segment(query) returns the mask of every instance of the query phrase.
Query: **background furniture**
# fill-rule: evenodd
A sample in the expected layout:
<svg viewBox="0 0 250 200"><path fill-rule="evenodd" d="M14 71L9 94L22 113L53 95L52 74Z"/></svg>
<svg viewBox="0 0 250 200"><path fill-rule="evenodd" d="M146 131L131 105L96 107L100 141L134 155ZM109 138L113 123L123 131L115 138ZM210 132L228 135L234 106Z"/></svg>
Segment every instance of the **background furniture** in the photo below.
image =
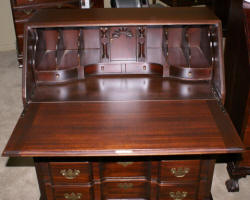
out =
<svg viewBox="0 0 250 200"><path fill-rule="evenodd" d="M250 27L250 8L249 3L244 3L237 1L233 1L233 3L231 6L232 14L230 18L229 34L225 49L226 80L227 92L225 105L228 112L247 149L246 153L244 153L242 158L237 162L233 162L229 163L227 168L231 179L226 182L227 189L232 192L239 191L238 179L247 175L250 175L250 123L249 119L250 93L249 89L250 73L249 59L250 39L249 29ZM241 38L239 39L233 39L235 38Z"/></svg>
<svg viewBox="0 0 250 200"><path fill-rule="evenodd" d="M210 4L211 2L211 0L159 0L161 1L167 4L167 5L176 7L179 6L190 6L199 5ZM154 5L156 2L156 0L153 0Z"/></svg>
<svg viewBox="0 0 250 200"><path fill-rule="evenodd" d="M73 10L51 9L38 11L27 25L25 31L25 55L23 73L23 94L24 110L3 153L4 156L34 157L41 193L41 199L54 200L68 199L72 200L81 199L174 199L207 200L212 199L210 192L215 160L222 155L239 153L243 151L242 143L223 107L225 95L222 48L222 30L220 22L207 8L194 8L140 9L111 9Z"/></svg>
<svg viewBox="0 0 250 200"><path fill-rule="evenodd" d="M227 34L228 18L232 10L229 9L232 0L159 0L162 2L168 5L169 6L175 7L190 6L205 5L207 6L215 12L216 16L220 18L222 22L223 32L224 37L226 37ZM153 4L155 4L157 0L153 0ZM239 0L241 1L243 0Z"/></svg>
<svg viewBox="0 0 250 200"><path fill-rule="evenodd" d="M121 0L112 0L110 1L111 7L116 8L126 8L133 7L131 8L136 7L140 8L145 7L149 7L149 3L148 0L125 0L127 1Z"/></svg>
<svg viewBox="0 0 250 200"><path fill-rule="evenodd" d="M26 23L33 14L38 10L42 8L81 8L81 5L84 4L84 0L11 0L12 11L17 41L17 47L18 61L20 66L22 66L23 62L23 47L24 27L24 23ZM92 0L92 6L95 7L104 7L104 5L103 0Z"/></svg>

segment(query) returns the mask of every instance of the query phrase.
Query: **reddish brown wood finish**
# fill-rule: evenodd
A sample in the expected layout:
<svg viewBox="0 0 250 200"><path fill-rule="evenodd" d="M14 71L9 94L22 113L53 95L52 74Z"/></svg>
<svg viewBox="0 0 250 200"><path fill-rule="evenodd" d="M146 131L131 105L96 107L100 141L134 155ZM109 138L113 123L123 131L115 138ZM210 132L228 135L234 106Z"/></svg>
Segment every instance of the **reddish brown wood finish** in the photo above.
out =
<svg viewBox="0 0 250 200"><path fill-rule="evenodd" d="M52 194L47 198L50 200L61 200L67 192L69 194L76 193L74 194L81 193L83 198L86 199L132 198L139 199L172 199L170 196L170 192L187 192L187 196L186 199L193 200L198 198L201 199L209 199L209 194L212 176L212 170L214 167L214 160L205 160L200 157L192 158L195 160L185 160L189 157L164 157L163 160L170 159L168 162L153 158L141 158L140 161L136 161L136 158L131 160L126 158L120 159L113 158L106 161L95 158L88 160L84 159L81 161L85 162L88 161L92 167L89 170L89 174L93 174L93 179L77 185L64 185L54 184L48 179L45 177L50 177L50 171L48 167L44 169L44 166L48 166L51 161L58 163L62 166L55 169L59 172L64 168L63 163L72 168L74 168L78 165L72 163L72 159L68 160L64 159L59 160L54 158L48 159L35 159L37 170L40 174L40 182L42 186L46 186L45 190L47 194ZM171 172L172 167L180 166L185 167L189 167L197 163L201 169L195 172L199 173L198 177L193 173L185 175L190 177L189 178L181 177L177 180L173 179L161 180L161 174L166 173L165 170ZM144 179L136 174L130 174L134 170L139 172L142 166L143 163L146 169L147 179ZM110 178L104 177L106 169L101 166L107 165L117 172ZM116 171L117 169L123 167L124 169L120 171ZM168 168L162 168L163 165L170 167ZM166 164L171 162L171 165ZM79 161L76 157L75 159Z"/></svg>
<svg viewBox="0 0 250 200"><path fill-rule="evenodd" d="M150 173L149 163L145 162L135 162L131 161L129 162L106 162L102 163L102 172L101 176L105 179L111 179L119 177L122 178L126 179L127 178L136 177L141 179L145 179L145 180L149 178L149 171Z"/></svg>
<svg viewBox="0 0 250 200"><path fill-rule="evenodd" d="M37 27L46 25L47 27L54 26L60 27L62 24L64 27L71 26L74 24L79 26L90 25L94 26L98 24L98 26L113 26L121 24L124 26L133 25L161 25L170 24L174 25L195 24L214 24L219 23L219 19L214 15L212 11L206 8L187 8L183 7L181 8L156 8L152 9L148 8L143 8L139 9L135 8L128 8L114 9L110 8L106 9L91 9L82 11L82 10L58 9L50 9L44 10L38 13L29 21L28 26Z"/></svg>
<svg viewBox="0 0 250 200"><path fill-rule="evenodd" d="M26 69L32 68L35 73L35 84L44 83L59 83L82 79L89 75L112 74L162 74L163 77L170 77L187 80L212 80L212 84L219 97L224 103L224 97L225 91L224 87L222 50L221 29L219 20L206 8L176 8L170 9L167 13L165 9L158 8L148 14L148 9L122 9L118 11L115 9L96 9L83 11L79 10L72 12L69 10L44 10L36 14L27 25L26 34L32 36L26 38L25 48L30 49L36 49L35 54L35 59L31 56L29 51L25 62L24 75L24 79L26 79ZM30 94L35 93L26 86L23 91L24 103L30 102ZM73 21L76 13L78 21ZM181 63L175 62L181 58L183 58ZM127 17L128 10L132 16ZM151 20L151 16L154 16L154 20ZM138 26L127 26L134 24ZM94 37L98 40L90 39Z"/></svg>
<svg viewBox="0 0 250 200"><path fill-rule="evenodd" d="M17 41L17 45L18 61L20 66L24 65L23 64L23 44L24 28L24 24L30 19L32 15L38 11L39 9L50 8L66 8L75 9L80 8L80 4L81 0L10 0L11 2L12 11ZM103 0L94 0L93 3L93 7L99 8L103 8L104 6Z"/></svg>
<svg viewBox="0 0 250 200"><path fill-rule="evenodd" d="M191 82L169 79L158 77L151 77L143 75L137 76L130 75L125 77L109 76L89 77L83 80L74 82L54 85L40 85L36 87L30 99L33 102L46 102L69 101L100 101L145 100L177 100L200 99L214 99L214 96L211 83L205 81L203 82Z"/></svg>
<svg viewBox="0 0 250 200"><path fill-rule="evenodd" d="M160 169L160 180L163 181L174 181L172 182L181 181L196 181L199 179L200 173L200 160L188 160L180 161L173 160L169 161L162 161ZM187 168L189 169L187 174L183 177L176 177L171 170L171 169L175 168L177 171L179 167L180 168L182 169Z"/></svg>
<svg viewBox="0 0 250 200"><path fill-rule="evenodd" d="M44 10L36 14L25 30L25 55L23 73L23 88L24 110L3 153L3 156L34 157L42 198L47 200L80 199L98 200L105 199L179 199L178 195L184 195L186 200L211 200L210 192L215 160L220 154L242 153L243 145L223 107L224 95L224 73L222 51L222 37L220 21L206 8L174 9L154 9L149 14L148 9L97 9L81 11L57 10ZM191 78L183 81L179 75L171 76L170 66L182 68L188 67L193 72L198 72ZM177 58L182 58L181 62L176 62Z"/></svg>
<svg viewBox="0 0 250 200"><path fill-rule="evenodd" d="M210 101L198 100L196 101L187 101L129 102L63 103L49 103L29 104L25 112L24 117L21 117L7 146L4 152L4 156L29 156L33 157L42 156L111 156L138 155L160 155L201 154L236 153L242 151L242 147L241 142L227 116L223 114L215 101ZM197 127L197 121L199 121L199 127ZM102 140L98 140L101 136ZM199 143L195 142L199 139Z"/></svg>
<svg viewBox="0 0 250 200"><path fill-rule="evenodd" d="M226 107L234 124L242 139L246 147L247 152L243 154L241 161L233 163L229 163L227 168L230 176L230 178L226 183L227 189L232 192L239 191L238 179L247 175L250 175L250 158L249 154L250 146L250 134L249 130L250 124L249 118L250 94L249 85L250 87L250 65L249 67L250 58L249 54L250 50L249 39L250 41L249 29L250 31L250 8L249 3L243 3L243 5L241 1L233 1L232 4L235 10L234 15L231 20L231 25L229 28L230 38L242 38L238 41L233 39L226 43L225 56L226 54L226 69L227 90ZM236 46L239 51L234 50Z"/></svg>
<svg viewBox="0 0 250 200"><path fill-rule="evenodd" d="M90 168L91 168L90 164L87 162L82 162L78 163L74 162L73 163L67 162L68 163L58 162L51 162L49 163L51 178L52 176L52 183L60 185L69 184L81 184L90 182L92 175ZM73 179L70 179L66 178L66 174L64 177L62 174L61 170L76 170L76 169L80 171L78 175Z"/></svg>

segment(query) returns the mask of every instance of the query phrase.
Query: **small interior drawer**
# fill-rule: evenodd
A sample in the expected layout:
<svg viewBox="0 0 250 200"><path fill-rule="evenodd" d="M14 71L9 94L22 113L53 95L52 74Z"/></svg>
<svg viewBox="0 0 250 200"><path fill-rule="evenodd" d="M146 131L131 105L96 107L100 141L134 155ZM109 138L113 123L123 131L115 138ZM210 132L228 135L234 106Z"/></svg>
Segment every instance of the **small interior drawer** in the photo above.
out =
<svg viewBox="0 0 250 200"><path fill-rule="evenodd" d="M163 184L165 185L160 185L158 189L159 193L159 200L195 200L196 198L196 196L197 184Z"/></svg>
<svg viewBox="0 0 250 200"><path fill-rule="evenodd" d="M91 170L90 163L86 162L77 163L73 162L74 163L56 162L50 162L50 168L52 179L54 184L74 184L89 183L91 179L92 175Z"/></svg>
<svg viewBox="0 0 250 200"><path fill-rule="evenodd" d="M84 71L85 75L93 75L109 73L121 73L122 71L121 64L107 64L103 65L101 64L97 65L99 64L95 64L93 65L89 65L84 67Z"/></svg>
<svg viewBox="0 0 250 200"><path fill-rule="evenodd" d="M138 178L147 177L149 172L148 171L148 163L146 162L106 162L102 164L102 177L105 178L120 178L129 177Z"/></svg>
<svg viewBox="0 0 250 200"><path fill-rule="evenodd" d="M102 185L102 189L104 197L104 199L132 199L136 198L140 199L144 199L148 198L149 195L148 195L150 187L148 183L146 182L138 181L124 181L120 182L116 181L118 182L104 182Z"/></svg>
<svg viewBox="0 0 250 200"><path fill-rule="evenodd" d="M169 161L163 161L161 162L160 173L160 181L181 181L185 180L194 181L199 179L200 167L200 160L171 160Z"/></svg>
<svg viewBox="0 0 250 200"><path fill-rule="evenodd" d="M94 199L93 196L93 191L92 187L88 186L67 186L61 187L62 186L58 187L54 187L54 196L55 200L89 200Z"/></svg>

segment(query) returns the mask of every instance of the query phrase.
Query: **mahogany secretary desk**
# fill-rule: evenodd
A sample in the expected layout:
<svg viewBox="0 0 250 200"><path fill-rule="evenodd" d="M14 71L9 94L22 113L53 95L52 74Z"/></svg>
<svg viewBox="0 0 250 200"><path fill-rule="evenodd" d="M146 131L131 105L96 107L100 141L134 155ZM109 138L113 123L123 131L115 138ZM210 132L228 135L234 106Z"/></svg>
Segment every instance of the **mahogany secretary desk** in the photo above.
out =
<svg viewBox="0 0 250 200"><path fill-rule="evenodd" d="M226 154L239 154L243 152L243 145L223 106L225 94L224 71L222 52L222 30L220 22L208 8L145 8L131 9L51 10L38 11L25 28L25 48L23 75L23 94L24 110L3 153L4 156L17 157L34 157L42 200L139 199L182 200L212 200L210 192L215 161L219 157Z"/></svg>

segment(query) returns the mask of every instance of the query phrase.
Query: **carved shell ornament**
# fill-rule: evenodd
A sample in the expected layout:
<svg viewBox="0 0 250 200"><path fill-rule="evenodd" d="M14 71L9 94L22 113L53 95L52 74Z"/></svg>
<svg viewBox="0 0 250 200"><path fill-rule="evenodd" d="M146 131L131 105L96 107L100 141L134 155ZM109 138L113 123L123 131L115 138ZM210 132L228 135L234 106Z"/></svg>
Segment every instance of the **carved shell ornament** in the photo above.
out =
<svg viewBox="0 0 250 200"><path fill-rule="evenodd" d="M133 34L131 30L130 30L126 27L120 27L120 28L114 31L114 33L112 33L112 39L116 39L120 37L122 34L126 35L127 38L129 38L133 37Z"/></svg>

